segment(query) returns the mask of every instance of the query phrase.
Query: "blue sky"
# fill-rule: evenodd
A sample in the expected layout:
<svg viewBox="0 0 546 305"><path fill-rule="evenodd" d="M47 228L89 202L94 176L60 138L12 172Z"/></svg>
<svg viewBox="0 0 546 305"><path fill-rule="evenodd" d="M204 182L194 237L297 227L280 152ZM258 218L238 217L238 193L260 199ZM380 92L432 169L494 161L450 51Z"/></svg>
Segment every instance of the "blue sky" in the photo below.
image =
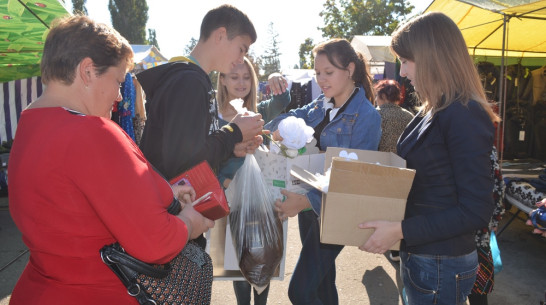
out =
<svg viewBox="0 0 546 305"><path fill-rule="evenodd" d="M308 37L313 38L315 43L323 41L321 33L316 27L324 25L318 14L323 8L324 1L314 0L289 0L261 1L258 5L256 0L234 0L230 1L214 0L199 0L195 1L173 0L153 0L148 2L149 9L148 13L149 17L147 26L156 30L157 39L163 55L169 58L177 55L181 55L191 38L198 38L201 20L208 10L224 3L229 3L237 7L247 14L254 24L258 34L258 40L251 47L251 52L261 56L269 41L268 27L272 21L275 31L279 34L278 38L280 42L281 64L282 69L291 68L298 63L298 57L299 45ZM111 24L108 6L108 0L88 0L86 5L90 17L98 21ZM415 7L415 13L425 10L432 1L409 0ZM66 0L67 4L71 10L71 0Z"/></svg>

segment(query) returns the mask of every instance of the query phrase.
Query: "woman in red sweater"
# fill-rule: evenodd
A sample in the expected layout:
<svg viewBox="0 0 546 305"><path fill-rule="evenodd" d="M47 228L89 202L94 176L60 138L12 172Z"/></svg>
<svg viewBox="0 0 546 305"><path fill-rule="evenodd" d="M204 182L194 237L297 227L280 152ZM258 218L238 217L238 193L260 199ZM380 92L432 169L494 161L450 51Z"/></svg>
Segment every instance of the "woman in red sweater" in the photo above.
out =
<svg viewBox="0 0 546 305"><path fill-rule="evenodd" d="M46 87L42 95L22 112L9 161L10 179L10 212L30 251L30 259L13 292L10 304L137 304L117 277L101 260L99 251L103 246L117 241L133 256L145 262L163 264L174 258L184 247L189 238L195 238L214 225L214 221L205 218L188 204L178 216L169 215L166 208L173 202L173 195L181 199L194 200L195 192L189 187L172 188L146 160L137 146L118 125L109 119L113 103L121 98L119 88L132 64L133 53L127 41L114 30L103 24L98 24L84 16L72 16L60 20L50 31L46 40L41 66L42 80Z"/></svg>

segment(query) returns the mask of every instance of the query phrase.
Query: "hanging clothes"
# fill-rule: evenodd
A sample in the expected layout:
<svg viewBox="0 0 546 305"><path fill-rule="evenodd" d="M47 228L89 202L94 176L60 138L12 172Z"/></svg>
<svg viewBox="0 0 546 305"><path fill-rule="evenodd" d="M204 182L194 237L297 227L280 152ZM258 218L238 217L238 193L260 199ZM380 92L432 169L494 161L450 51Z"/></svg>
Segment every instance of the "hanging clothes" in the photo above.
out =
<svg viewBox="0 0 546 305"><path fill-rule="evenodd" d="M126 133L135 141L135 137L133 123L133 119L135 116L135 101L136 95L132 77L130 73L126 73L125 81L122 85L121 91L122 95L122 99L119 103L117 107L119 118L119 124Z"/></svg>
<svg viewBox="0 0 546 305"><path fill-rule="evenodd" d="M546 103L546 66L541 67L541 68L534 70L531 72L532 76L533 92L533 104L535 104L540 101L541 102Z"/></svg>
<svg viewBox="0 0 546 305"><path fill-rule="evenodd" d="M498 92L499 84L498 80L499 76L499 71L497 67L493 63L489 62L478 62L477 67L481 82L488 100L498 102L499 98Z"/></svg>
<svg viewBox="0 0 546 305"><path fill-rule="evenodd" d="M290 104L285 108L284 112L287 112L292 109L300 108L308 104L312 101L312 81L310 80L306 82L293 82L290 90L291 100Z"/></svg>
<svg viewBox="0 0 546 305"><path fill-rule="evenodd" d="M532 95L532 89L531 74L528 68L524 67L520 64L506 66L506 109L504 122L505 126L504 141L504 157L510 159L515 159L528 158L532 148L533 130Z"/></svg>
<svg viewBox="0 0 546 305"><path fill-rule="evenodd" d="M143 131L145 126L146 119L145 102L145 95L143 90L140 84L137 79L133 76L133 83L135 90L135 115L133 119L133 124L136 144L139 145L141 140Z"/></svg>

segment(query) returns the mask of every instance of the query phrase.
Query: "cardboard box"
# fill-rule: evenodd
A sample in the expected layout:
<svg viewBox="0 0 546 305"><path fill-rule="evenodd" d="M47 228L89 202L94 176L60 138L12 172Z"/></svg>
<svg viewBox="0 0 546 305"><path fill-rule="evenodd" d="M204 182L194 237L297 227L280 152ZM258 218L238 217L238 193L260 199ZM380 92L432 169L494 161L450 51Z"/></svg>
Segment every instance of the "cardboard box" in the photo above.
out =
<svg viewBox="0 0 546 305"><path fill-rule="evenodd" d="M320 234L322 243L356 246L362 246L373 233L373 229L359 229L358 224L368 221L375 220L401 221L404 217L406 201L416 172L406 168L405 160L393 153L339 148L328 148L325 157L325 170L331 166L330 182L327 194L323 194L322 205ZM299 168L294 168L292 174L311 186L321 190L314 175ZM356 156L358 160L336 157L341 154ZM395 250L399 249L399 242L390 249Z"/></svg>
<svg viewBox="0 0 546 305"><path fill-rule="evenodd" d="M317 148L313 149L314 142L311 142L307 150L308 154L300 155L293 159L267 151L262 147L256 150L254 155L262 171L263 177L270 188L275 198L282 198L280 190L285 189L292 192L303 194L307 193L311 188L311 186L290 175L291 168L295 165L308 171L314 174L324 172L324 153L319 153Z"/></svg>

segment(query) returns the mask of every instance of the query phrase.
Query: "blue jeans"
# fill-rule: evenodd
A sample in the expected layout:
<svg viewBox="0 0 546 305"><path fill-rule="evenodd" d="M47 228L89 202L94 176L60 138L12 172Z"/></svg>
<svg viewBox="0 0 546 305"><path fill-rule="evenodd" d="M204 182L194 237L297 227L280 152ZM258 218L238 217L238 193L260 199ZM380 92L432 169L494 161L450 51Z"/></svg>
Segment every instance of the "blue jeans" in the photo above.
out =
<svg viewBox="0 0 546 305"><path fill-rule="evenodd" d="M408 300L408 305L435 304L444 304L448 305L463 304L470 293L474 284L478 267L478 258L475 250L469 254L453 257L449 256L429 255L414 254L400 251L401 264L400 271L405 290Z"/></svg>
<svg viewBox="0 0 546 305"><path fill-rule="evenodd" d="M258 294L256 290L252 288L252 286L246 281L233 281L233 285L237 301L237 305L250 305L251 299L251 294L254 290L254 305L266 305L267 303L268 294L270 285L269 285L263 290L261 294Z"/></svg>
<svg viewBox="0 0 546 305"><path fill-rule="evenodd" d="M288 294L289 298L293 304L334 305L338 304L338 296L335 281L336 276L335 265L335 260L344 246L324 244L320 243L320 230L318 218L314 211L305 211L299 213L298 218L300 237L302 241L302 249L293 274L290 281Z"/></svg>

